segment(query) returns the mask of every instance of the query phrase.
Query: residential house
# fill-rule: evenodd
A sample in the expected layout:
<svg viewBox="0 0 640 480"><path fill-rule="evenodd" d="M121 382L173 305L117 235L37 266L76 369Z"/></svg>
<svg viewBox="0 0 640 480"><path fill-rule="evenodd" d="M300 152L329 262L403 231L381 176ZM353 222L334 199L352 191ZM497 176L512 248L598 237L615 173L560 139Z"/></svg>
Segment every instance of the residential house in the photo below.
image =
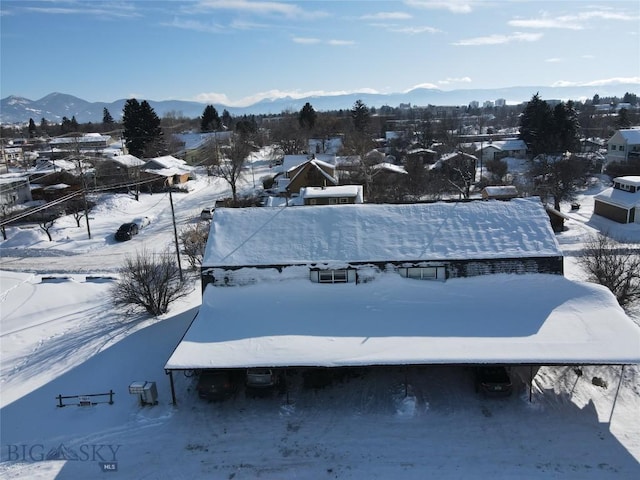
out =
<svg viewBox="0 0 640 480"><path fill-rule="evenodd" d="M594 213L620 223L640 223L640 176L625 176L613 178L613 186L596 195L594 201Z"/></svg>
<svg viewBox="0 0 640 480"><path fill-rule="evenodd" d="M640 359L638 330L607 289L594 284L571 281L562 275L562 253L539 198L520 198L505 202L456 202L452 203L321 206L272 209L259 208L219 209L214 217L201 268L203 295L200 310L165 364L175 401L174 372L219 368L240 370L251 367L290 368L436 364L461 365L492 363L535 366L605 363L637 363Z"/></svg>
<svg viewBox="0 0 640 480"><path fill-rule="evenodd" d="M156 178L156 182L152 184L152 189L162 189L168 186L177 185L185 183L190 179L193 169L184 160L168 155L167 156L155 157L147 160L140 168L143 173L140 178L150 180Z"/></svg>
<svg viewBox="0 0 640 480"><path fill-rule="evenodd" d="M334 205L359 204L363 203L363 189L361 185L341 185L339 186L315 187L303 187L300 189L299 198L303 205Z"/></svg>
<svg viewBox="0 0 640 480"><path fill-rule="evenodd" d="M8 146L2 145L0 148L1 157L0 162L2 164L14 166L17 165L21 165L24 159L23 150L21 146Z"/></svg>
<svg viewBox="0 0 640 480"><path fill-rule="evenodd" d="M55 150L69 152L98 153L107 148L112 141L112 137L108 135L104 135L97 133L87 133L87 134L80 136L59 137L51 139L49 142L49 146L52 151Z"/></svg>
<svg viewBox="0 0 640 480"><path fill-rule="evenodd" d="M520 196L516 187L512 185L501 185L499 186L487 186L482 189L481 193L483 200L509 200Z"/></svg>
<svg viewBox="0 0 640 480"><path fill-rule="evenodd" d="M32 201L31 189L28 175L24 174L9 174L0 175L0 206L9 207Z"/></svg>
<svg viewBox="0 0 640 480"><path fill-rule="evenodd" d="M146 162L130 154L125 155L116 155L105 158L97 159L95 163L96 175L99 178L102 185L127 184L140 179L140 170Z"/></svg>
<svg viewBox="0 0 640 480"><path fill-rule="evenodd" d="M405 153L405 163L416 162L423 165L429 165L435 163L437 156L437 152L434 150L421 147L417 147L407 150Z"/></svg>
<svg viewBox="0 0 640 480"><path fill-rule="evenodd" d="M607 150L606 159L607 163L614 162L621 162L623 163L633 159L637 160L640 159L640 127L635 127L633 128L617 130L607 142Z"/></svg>
<svg viewBox="0 0 640 480"><path fill-rule="evenodd" d="M282 208L275 215L272 209L257 208L245 209L218 209L212 223L212 230L202 263L202 285L240 283L246 280L245 273L236 279L234 272L245 269L304 267L308 269L352 270L363 271L396 269L404 276L431 275L440 280L493 273L536 272L563 274L562 256L542 204L537 197L515 199L509 202L440 202L428 204L378 204L344 205L339 208L325 206ZM522 231L529 232L527 241L523 241ZM255 227L260 225L260 235L255 235ZM492 232L491 239L486 238L485 230ZM280 239L275 245L269 239L276 237Z"/></svg>
<svg viewBox="0 0 640 480"><path fill-rule="evenodd" d="M525 141L514 138L512 139L508 139L485 142L475 142L476 151L483 161L487 161L495 159L501 159L506 157L519 158L525 158L527 153L527 147Z"/></svg>
<svg viewBox="0 0 640 480"><path fill-rule="evenodd" d="M284 171L275 177L277 187L276 191L282 195L289 196L298 195L301 188L314 186L317 187L336 185L339 183L336 173L335 163L329 163L318 158L314 155L310 159L306 156L300 155L293 156L285 155L282 167ZM304 159L302 162L288 168L292 161ZM335 156L332 157L335 162Z"/></svg>

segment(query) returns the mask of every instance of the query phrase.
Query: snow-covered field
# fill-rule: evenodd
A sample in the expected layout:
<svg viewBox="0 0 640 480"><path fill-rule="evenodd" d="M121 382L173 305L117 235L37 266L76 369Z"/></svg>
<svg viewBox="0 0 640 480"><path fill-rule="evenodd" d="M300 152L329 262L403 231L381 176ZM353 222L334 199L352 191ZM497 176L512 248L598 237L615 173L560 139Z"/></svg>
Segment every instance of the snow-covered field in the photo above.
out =
<svg viewBox="0 0 640 480"><path fill-rule="evenodd" d="M583 367L579 374L572 367L543 367L535 378L531 401L525 381L517 381L515 395L505 399L486 399L474 393L470 369L460 366L393 367L357 370L328 388L316 391L303 389L300 372L291 371L289 394L266 399L238 397L218 404L201 401L194 392L195 379L175 374L178 405L172 405L169 381L162 368L197 311L201 298L199 285L160 319L114 310L108 299L112 279L124 256L142 248L161 251L174 240L170 205L167 195L143 195L139 203L123 195L103 201L92 214L90 240L84 224L77 228L72 218L59 221L50 243L38 229L8 227L9 238L0 244L1 382L1 478L64 478L188 479L379 478L631 479L640 477L640 366ZM640 243L639 225L622 226L592 217L593 195L605 187L596 182L579 200L581 206L558 239L564 252L567 278L582 279L574 257L588 233L604 230L629 242ZM205 177L194 182L189 193L173 195L178 227L196 222L202 208L228 193L224 182ZM59 408L57 396L97 394L113 391L113 403ZM146 215L152 223L130 242L116 243L112 235L121 223ZM153 380L158 385L158 406L140 406L137 396L127 393L130 383ZM245 188L251 188L252 175L245 176ZM602 380L600 387L592 383L594 376ZM256 180L266 172L256 168ZM90 398L104 402L108 396Z"/></svg>

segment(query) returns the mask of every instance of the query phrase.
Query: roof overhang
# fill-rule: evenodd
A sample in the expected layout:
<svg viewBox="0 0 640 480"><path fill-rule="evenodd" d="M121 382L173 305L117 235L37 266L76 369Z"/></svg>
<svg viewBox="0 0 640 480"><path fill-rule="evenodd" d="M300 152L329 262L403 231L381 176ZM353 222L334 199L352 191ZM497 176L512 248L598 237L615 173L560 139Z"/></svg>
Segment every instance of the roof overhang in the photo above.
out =
<svg viewBox="0 0 640 480"><path fill-rule="evenodd" d="M571 281L559 275L492 275L450 280L444 282L407 279L395 274L384 274L370 282L362 284L319 284L299 279L266 282L242 287L206 287L200 311L165 365L166 370L220 368L318 366L330 367L381 365L502 363L540 365L563 364L640 364L640 329L617 304L609 290L598 285Z"/></svg>

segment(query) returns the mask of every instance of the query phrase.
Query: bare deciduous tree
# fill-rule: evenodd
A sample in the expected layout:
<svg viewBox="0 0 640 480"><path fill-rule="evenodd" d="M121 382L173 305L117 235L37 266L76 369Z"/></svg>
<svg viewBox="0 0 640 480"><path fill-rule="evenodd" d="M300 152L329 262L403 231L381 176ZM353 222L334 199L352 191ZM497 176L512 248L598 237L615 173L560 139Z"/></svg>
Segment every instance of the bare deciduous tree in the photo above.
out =
<svg viewBox="0 0 640 480"><path fill-rule="evenodd" d="M636 248L631 248L619 243L602 232L586 241L583 255L578 258L578 263L587 274L588 280L605 286L610 289L622 307L627 309L640 299L640 251Z"/></svg>
<svg viewBox="0 0 640 480"><path fill-rule="evenodd" d="M187 227L181 231L180 238L184 254L185 254L190 265L194 270L201 266L209 234L209 230L210 226L208 222L201 222L193 226Z"/></svg>
<svg viewBox="0 0 640 480"><path fill-rule="evenodd" d="M166 313L170 304L174 301L187 295L191 290L191 286L181 276L179 267L168 249L164 253L154 254L144 250L126 258L124 265L119 269L120 278L114 286L111 292L113 302L117 306L126 306L135 309L144 309L150 314L156 316Z"/></svg>
<svg viewBox="0 0 640 480"><path fill-rule="evenodd" d="M50 212L46 210L37 213L36 216L38 224L41 230L46 233L49 241L53 241L52 240L51 230L55 223L58 218L58 212Z"/></svg>
<svg viewBox="0 0 640 480"><path fill-rule="evenodd" d="M249 155L256 149L248 135L234 134L229 140L228 144L221 147L222 157L217 165L214 165L213 170L214 175L223 179L228 183L231 188L234 204L237 204L237 184L243 172L244 167L248 160Z"/></svg>

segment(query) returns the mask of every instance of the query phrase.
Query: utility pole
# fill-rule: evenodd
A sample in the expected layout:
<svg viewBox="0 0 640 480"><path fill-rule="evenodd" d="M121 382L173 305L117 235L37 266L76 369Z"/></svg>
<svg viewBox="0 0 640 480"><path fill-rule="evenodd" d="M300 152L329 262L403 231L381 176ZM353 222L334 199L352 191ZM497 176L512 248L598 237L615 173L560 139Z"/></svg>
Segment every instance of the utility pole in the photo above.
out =
<svg viewBox="0 0 640 480"><path fill-rule="evenodd" d="M174 207L172 197L172 189L170 184L169 186L169 196L171 208L173 224L175 244L176 246L177 261L179 270L180 280L183 281L183 272L182 272L180 256L178 239Z"/></svg>

